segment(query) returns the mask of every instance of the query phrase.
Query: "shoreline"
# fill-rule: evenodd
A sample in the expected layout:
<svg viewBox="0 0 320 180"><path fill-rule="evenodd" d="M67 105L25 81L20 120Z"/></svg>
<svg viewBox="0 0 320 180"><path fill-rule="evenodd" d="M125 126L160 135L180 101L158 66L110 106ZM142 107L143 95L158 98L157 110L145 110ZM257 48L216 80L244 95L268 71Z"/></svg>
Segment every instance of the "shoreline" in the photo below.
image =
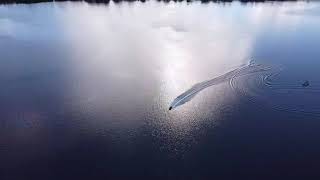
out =
<svg viewBox="0 0 320 180"><path fill-rule="evenodd" d="M137 2L135 1L143 2L150 1L148 0L0 0L0 5L3 4L31 4L35 3L54 2L81 2L94 3L98 3L107 4L112 1L115 3L128 2ZM268 2L293 2L304 1L308 2L308 0L155 0L161 2L167 2L165 3L172 2L182 2L186 1L187 2L196 2L207 3L211 2L216 3L229 3L233 2L248 3Z"/></svg>

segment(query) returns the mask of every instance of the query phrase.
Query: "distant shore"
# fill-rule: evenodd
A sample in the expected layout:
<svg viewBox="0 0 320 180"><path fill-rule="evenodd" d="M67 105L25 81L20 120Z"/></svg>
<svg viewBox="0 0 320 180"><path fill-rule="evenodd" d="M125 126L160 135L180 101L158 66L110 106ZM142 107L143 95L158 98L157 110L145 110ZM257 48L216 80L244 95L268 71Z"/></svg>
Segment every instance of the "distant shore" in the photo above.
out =
<svg viewBox="0 0 320 180"><path fill-rule="evenodd" d="M0 0L0 4L10 4L14 3L23 4L40 3L43 2L55 2L72 1L76 2L77 1L82 1L90 3L108 3L111 1L116 2L114 3L125 2L133 2L137 1L144 2L149 0ZM300 1L298 0L159 0L157 1L168 2L172 1L175 2L181 2L185 1L190 2L194 2L199 1L204 3L213 2L222 2L220 3L238 1L243 3L258 2L276 2L295 1ZM307 1L309 0L305 0Z"/></svg>

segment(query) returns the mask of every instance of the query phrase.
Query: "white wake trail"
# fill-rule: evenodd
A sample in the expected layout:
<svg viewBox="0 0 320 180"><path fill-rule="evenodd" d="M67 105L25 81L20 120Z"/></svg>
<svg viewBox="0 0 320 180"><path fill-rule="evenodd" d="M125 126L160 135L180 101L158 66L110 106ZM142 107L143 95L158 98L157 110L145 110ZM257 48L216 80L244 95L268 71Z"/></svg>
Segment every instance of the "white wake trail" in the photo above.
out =
<svg viewBox="0 0 320 180"><path fill-rule="evenodd" d="M271 68L267 66L265 66L261 64L256 64L251 61L250 62L250 63L246 65L233 70L226 73L213 79L198 83L193 86L188 90L183 93L176 98L174 99L169 108L169 110L171 110L189 101L198 93L204 89L213 85L216 85L224 82L229 81L233 78L240 76L266 71L270 70Z"/></svg>

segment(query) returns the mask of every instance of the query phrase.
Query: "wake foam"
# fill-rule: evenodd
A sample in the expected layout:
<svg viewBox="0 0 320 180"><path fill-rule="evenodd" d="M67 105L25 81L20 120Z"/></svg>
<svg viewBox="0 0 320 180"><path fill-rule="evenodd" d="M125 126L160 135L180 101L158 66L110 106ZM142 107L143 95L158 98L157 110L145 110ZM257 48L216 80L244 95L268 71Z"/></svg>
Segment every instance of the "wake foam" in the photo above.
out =
<svg viewBox="0 0 320 180"><path fill-rule="evenodd" d="M251 60L250 63L233 70L215 78L202 82L196 84L173 100L170 106L170 110L182 105L191 100L201 91L211 86L226 82L228 82L232 90L239 96L241 96L248 100L250 103L254 103L258 107L265 108L267 107L275 110L296 113L301 113L315 115L320 115L320 84L313 82L307 87L301 86L301 80L293 83L283 82L279 81L278 78L283 72L284 68L280 67L272 67L261 64L256 64Z"/></svg>
<svg viewBox="0 0 320 180"><path fill-rule="evenodd" d="M169 108L169 110L173 109L179 106L184 104L192 99L198 93L204 89L214 85L229 81L239 76L244 76L250 74L257 73L270 70L270 67L265 66L260 64L256 64L252 61L250 61L250 63L246 65L233 70L215 78L202 82L196 84L173 100Z"/></svg>

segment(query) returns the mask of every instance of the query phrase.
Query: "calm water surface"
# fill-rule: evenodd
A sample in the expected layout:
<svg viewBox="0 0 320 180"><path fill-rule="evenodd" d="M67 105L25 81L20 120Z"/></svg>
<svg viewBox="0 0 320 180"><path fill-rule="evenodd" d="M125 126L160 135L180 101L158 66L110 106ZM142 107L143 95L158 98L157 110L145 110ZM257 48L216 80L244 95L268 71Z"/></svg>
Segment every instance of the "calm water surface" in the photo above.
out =
<svg viewBox="0 0 320 180"><path fill-rule="evenodd" d="M320 102L320 81L319 77L320 57L320 3L314 2L260 3L253 4L229 3L165 3L151 1L144 3L94 4L66 2L62 3L43 3L28 5L0 5L0 180L25 179L104 179L135 178L226 179L276 179L310 177L320 177ZM219 76L248 62L251 57L257 63L267 64L282 70L268 81L261 75L244 76L206 89L200 93L191 101L171 111L167 111L172 100L196 83ZM307 88L300 85L307 80L311 83Z"/></svg>

